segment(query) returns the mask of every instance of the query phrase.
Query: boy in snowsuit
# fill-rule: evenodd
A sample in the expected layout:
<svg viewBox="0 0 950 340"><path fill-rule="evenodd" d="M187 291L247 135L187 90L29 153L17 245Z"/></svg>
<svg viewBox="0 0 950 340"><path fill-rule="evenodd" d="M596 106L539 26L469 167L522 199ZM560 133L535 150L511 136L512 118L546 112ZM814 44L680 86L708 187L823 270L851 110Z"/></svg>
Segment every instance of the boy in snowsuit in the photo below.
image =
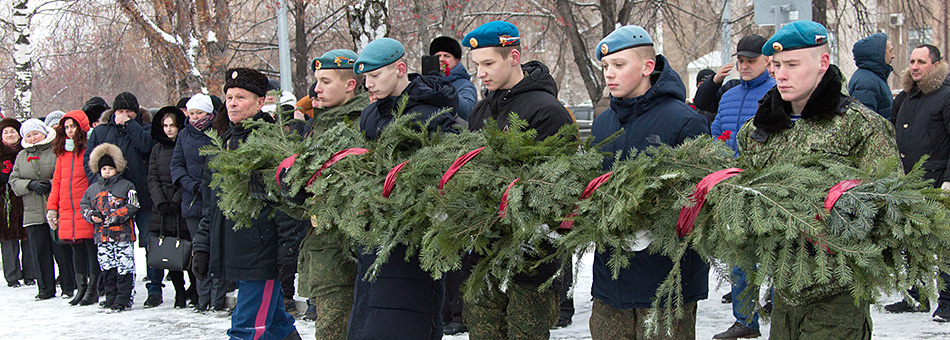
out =
<svg viewBox="0 0 950 340"><path fill-rule="evenodd" d="M134 217L140 206L134 185L129 181L117 176L126 169L126 162L120 149L112 144L104 143L99 145L91 152L88 164L90 168L99 170L99 175L86 191L80 203L82 217L94 225L94 237L98 250L98 259L102 272L104 291L107 299L99 306L118 312L130 308L132 304L132 291L134 279L134 261L133 256L135 236L133 229Z"/></svg>

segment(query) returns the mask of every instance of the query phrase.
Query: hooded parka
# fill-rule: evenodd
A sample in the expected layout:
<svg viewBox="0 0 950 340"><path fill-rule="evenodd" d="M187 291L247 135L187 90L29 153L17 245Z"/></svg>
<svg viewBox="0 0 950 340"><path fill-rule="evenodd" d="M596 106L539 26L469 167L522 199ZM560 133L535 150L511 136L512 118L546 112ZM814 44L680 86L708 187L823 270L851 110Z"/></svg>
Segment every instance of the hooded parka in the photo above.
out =
<svg viewBox="0 0 950 340"><path fill-rule="evenodd" d="M887 79L893 68L885 62L885 50L887 39L887 35L883 33L877 33L862 39L855 43L852 51L857 69L852 75L848 85L848 90L851 96L887 119L891 119L893 99L890 88L887 83Z"/></svg>
<svg viewBox="0 0 950 340"><path fill-rule="evenodd" d="M62 154L56 156L56 161L51 190L46 206L47 210L58 210L59 222L58 232L60 239L74 241L80 239L93 239L93 225L82 218L80 211L80 202L89 185L83 165L83 155L86 149L72 150L64 150ZM59 122L65 123L66 119L70 118L76 121L79 129L76 133L87 133L89 126L88 119L84 112L79 110L67 112Z"/></svg>
<svg viewBox="0 0 950 340"><path fill-rule="evenodd" d="M157 112L151 125L151 137L156 142L153 146L148 165L148 185L153 204L151 211L152 217L150 222L149 231L164 236L180 237L189 240L191 239L186 223L182 215L181 205L183 188L172 181L171 164L177 140L170 139L165 133L163 127L166 115L173 115L180 132L184 126L185 115L178 107L169 106L161 109Z"/></svg>
<svg viewBox="0 0 950 340"><path fill-rule="evenodd" d="M517 113L520 118L527 121L529 128L536 130L538 134L536 139L541 140L557 133L561 126L574 123L574 119L564 106L557 99L557 86L546 65L537 61L531 61L520 66L524 73L524 78L510 89L489 91L483 100L476 104L472 112L469 122L471 130L476 131L484 127L486 119L493 118L497 123L499 127L505 127L509 124L508 120L510 113Z"/></svg>
<svg viewBox="0 0 950 340"><path fill-rule="evenodd" d="M600 150L615 154L622 153L622 159L635 156L639 150L662 144L677 146L687 139L707 134L709 130L708 121L685 103L686 89L680 78L662 55L657 55L655 69L648 80L653 84L643 95L628 99L611 97L611 107L595 119L592 126L592 136L595 144L604 140L622 128L624 133ZM668 257L652 253L647 249L636 253L630 260L630 265L621 270L617 279L613 279L612 273L607 264L611 259L610 251L597 252L594 257L592 296L616 309L651 308L658 287L672 269L674 264ZM688 249L679 265L682 272L682 294L684 303L705 299L708 293L708 277L709 265L693 249ZM612 168L615 157L604 157L603 168L606 172Z"/></svg>
<svg viewBox="0 0 950 340"><path fill-rule="evenodd" d="M421 114L413 120L420 122L425 122L445 108L457 109L458 101L454 87L439 76L425 75L425 76L413 73L408 75L410 82L401 94L379 99L365 107L360 116L360 128L365 134L367 138L372 140L377 139L382 131L393 120L393 113L403 95L408 95L408 101L405 107L404 114L415 113ZM454 132L455 119L448 113L442 113L429 122L428 130Z"/></svg>
<svg viewBox="0 0 950 340"><path fill-rule="evenodd" d="M47 223L46 212L48 194L39 195L29 190L28 186L31 180L48 181L52 179L55 168L56 158L52 151L52 142L55 138L56 134L52 128L44 125L46 136L43 140L35 144L28 143L25 138L20 138L23 149L18 153L10 175L9 184L16 195L22 197L24 210L23 227Z"/></svg>

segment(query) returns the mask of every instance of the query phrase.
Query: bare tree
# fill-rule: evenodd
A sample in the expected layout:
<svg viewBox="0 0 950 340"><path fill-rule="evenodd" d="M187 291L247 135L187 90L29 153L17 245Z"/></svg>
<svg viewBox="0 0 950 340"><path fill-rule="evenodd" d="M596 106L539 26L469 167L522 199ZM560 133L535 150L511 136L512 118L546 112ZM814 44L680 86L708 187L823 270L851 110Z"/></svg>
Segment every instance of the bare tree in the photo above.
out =
<svg viewBox="0 0 950 340"><path fill-rule="evenodd" d="M386 0L356 0L347 6L347 17L351 36L358 51L365 47L369 42L378 38L389 36L389 15Z"/></svg>
<svg viewBox="0 0 950 340"><path fill-rule="evenodd" d="M31 117L32 111L32 46L30 40L31 29L30 24L33 14L28 5L28 0L16 0L13 4L13 20L16 37L13 52L15 74L14 115L18 118L26 118Z"/></svg>

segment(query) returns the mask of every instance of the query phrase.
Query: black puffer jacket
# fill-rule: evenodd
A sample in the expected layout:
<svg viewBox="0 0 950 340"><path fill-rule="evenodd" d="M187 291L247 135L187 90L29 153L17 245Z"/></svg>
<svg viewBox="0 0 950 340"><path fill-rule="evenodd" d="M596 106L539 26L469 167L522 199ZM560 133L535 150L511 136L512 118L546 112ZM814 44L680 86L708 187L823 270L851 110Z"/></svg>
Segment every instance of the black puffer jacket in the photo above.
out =
<svg viewBox="0 0 950 340"><path fill-rule="evenodd" d="M153 142L149 133L151 121L149 111L145 109L140 109L136 118L128 121L123 125L115 124L114 110L110 110L104 113L100 124L93 129L87 143L83 161L84 166L89 164L89 155L94 148L103 143L110 143L119 147L128 163L127 169L122 173L122 177L132 182L136 188L142 209L150 209L152 204L148 189L147 181L148 161ZM90 183L96 182L99 175L97 169L93 171L86 167L87 177Z"/></svg>
<svg viewBox="0 0 950 340"><path fill-rule="evenodd" d="M909 171L922 156L929 155L929 159L924 163L925 179L934 179L934 187L940 187L943 182L950 182L950 171L947 171L950 160L950 78L947 63L939 63L928 75L916 83L907 71L903 78L904 89L895 100L892 113L892 120L895 124L897 145L905 171Z"/></svg>
<svg viewBox="0 0 950 340"><path fill-rule="evenodd" d="M368 105L362 112L360 116L360 129L365 133L367 138L372 140L377 139L382 131L393 119L392 111L397 107L399 99L404 95L410 96L404 113L421 113L414 121L424 122L444 108L457 109L458 99L454 87L443 78L439 76L424 76L417 74L409 74L410 84L400 95L386 97ZM442 113L430 122L427 128L432 131L457 132L454 128L455 122L452 113Z"/></svg>
<svg viewBox="0 0 950 340"><path fill-rule="evenodd" d="M225 218L217 203L217 192L209 186L212 176L211 170L206 168L203 174L201 186L202 208L202 217L196 233L193 237L193 252L205 252L209 254L209 270L211 277L247 281L277 279L279 265L296 265L302 231L310 224L294 220L287 215L269 206L264 207L257 218L251 221L251 227L235 230L235 223ZM237 148L254 131L232 123L230 130L222 137L229 149ZM268 113L259 112L250 119L262 120L275 123Z"/></svg>
<svg viewBox="0 0 950 340"><path fill-rule="evenodd" d="M182 216L181 204L183 189L172 181L170 166L176 141L169 138L165 133L163 128L165 115L173 115L180 130L184 127L185 114L177 107L164 107L157 112L154 121L151 125L151 137L155 142L150 155L147 181L153 205L151 209L152 216L148 230L165 236L178 236L190 240L191 238L187 228L187 224Z"/></svg>
<svg viewBox="0 0 950 340"><path fill-rule="evenodd" d="M556 133L561 126L574 123L574 119L564 106L557 99L557 86L546 65L536 61L531 61L521 66L526 77L509 90L489 91L483 100L476 104L471 114L469 122L471 130L476 131L484 127L486 119L491 118L495 119L500 127L505 127L509 124L508 119L509 114L513 112L518 114L520 118L528 121L528 128L536 130L538 134L536 139L541 140Z"/></svg>

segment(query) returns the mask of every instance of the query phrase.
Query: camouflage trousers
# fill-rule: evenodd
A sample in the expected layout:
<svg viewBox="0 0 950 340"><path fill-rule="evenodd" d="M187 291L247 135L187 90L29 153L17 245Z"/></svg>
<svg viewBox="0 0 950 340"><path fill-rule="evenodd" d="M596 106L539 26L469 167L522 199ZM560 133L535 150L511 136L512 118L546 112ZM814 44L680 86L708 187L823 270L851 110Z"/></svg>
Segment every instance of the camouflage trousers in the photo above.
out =
<svg viewBox="0 0 950 340"><path fill-rule="evenodd" d="M341 247L338 243L328 242L324 235L315 235L311 229L302 241L298 262L298 294L303 297L314 298L317 317L315 321L315 339L346 339L350 311L353 304L353 296L355 280L357 270L353 253L348 249Z"/></svg>
<svg viewBox="0 0 950 340"><path fill-rule="evenodd" d="M134 244L130 242L102 242L97 245L97 259L102 271L107 271L115 268L118 275L132 274L135 270L134 265Z"/></svg>
<svg viewBox="0 0 950 340"><path fill-rule="evenodd" d="M483 296L477 301L464 301L463 317L469 329L469 340L496 340L507 339L511 340L550 339L550 329L557 321L559 315L557 291L552 287L539 292L536 287L529 285L511 284L505 292L496 291L488 296Z"/></svg>
<svg viewBox="0 0 950 340"><path fill-rule="evenodd" d="M695 339L695 329L697 309L697 305L695 301L684 304L684 318L673 321L671 334L666 334L662 328L657 334L650 336L646 335L648 327L646 323L648 316L653 309L649 308L637 309L616 309L594 297L589 324L592 340L672 340ZM662 315L665 309L659 309L658 314Z"/></svg>
<svg viewBox="0 0 950 340"><path fill-rule="evenodd" d="M849 292L844 292L809 303L800 305L791 305L777 293L773 301L774 306L771 315L770 340L823 339L845 339L866 340L871 339L872 330L869 303L865 301L856 306Z"/></svg>

